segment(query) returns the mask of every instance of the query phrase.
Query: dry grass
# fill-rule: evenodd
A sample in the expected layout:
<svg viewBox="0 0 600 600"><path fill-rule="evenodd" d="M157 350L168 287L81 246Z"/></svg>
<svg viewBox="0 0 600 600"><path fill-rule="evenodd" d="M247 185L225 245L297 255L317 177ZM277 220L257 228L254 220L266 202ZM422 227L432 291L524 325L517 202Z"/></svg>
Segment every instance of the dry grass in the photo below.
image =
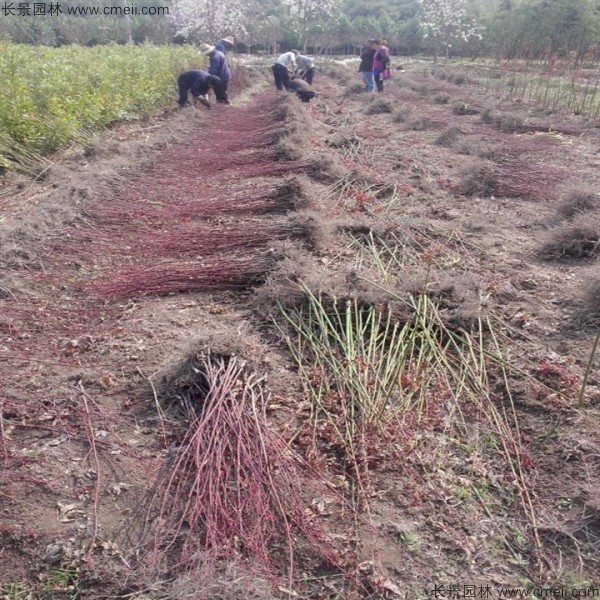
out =
<svg viewBox="0 0 600 600"><path fill-rule="evenodd" d="M600 213L595 213L593 218L587 215L581 215L568 224L557 228L552 231L540 250L540 256L546 260L575 259L588 259L600 255Z"/></svg>
<svg viewBox="0 0 600 600"><path fill-rule="evenodd" d="M584 285L583 304L580 314L581 318L584 322L596 325L600 325L600 276L596 272L589 281Z"/></svg>
<svg viewBox="0 0 600 600"><path fill-rule="evenodd" d="M440 134L435 140L435 144L439 145L443 147L450 148L454 146L460 138L462 133L458 127L449 127Z"/></svg>
<svg viewBox="0 0 600 600"><path fill-rule="evenodd" d="M471 106L466 103L462 101L458 101L452 104L452 112L457 115L462 115L460 116L468 115L479 114L480 110Z"/></svg>
<svg viewBox="0 0 600 600"><path fill-rule="evenodd" d="M402 123L406 122L409 118L412 112L412 109L408 107L405 107L396 112L393 117L393 121L397 123Z"/></svg>
<svg viewBox="0 0 600 600"><path fill-rule="evenodd" d="M349 82L344 93L345 96L353 96L361 93L365 91L365 87L361 83L355 82Z"/></svg>
<svg viewBox="0 0 600 600"><path fill-rule="evenodd" d="M350 148L354 146L360 146L361 142L360 138L353 133L347 135L343 133L338 133L327 139L327 144L332 147L338 149L343 149Z"/></svg>
<svg viewBox="0 0 600 600"><path fill-rule="evenodd" d="M371 115L390 113L394 112L393 111L393 104L388 100L382 98L378 98L371 101L364 111L364 114Z"/></svg>
<svg viewBox="0 0 600 600"><path fill-rule="evenodd" d="M251 568L247 565L240 565L233 562L221 567L213 573L204 574L198 573L181 575L170 585L166 593L168 600L181 600L185 599L202 600L275 600L270 583L263 579L251 576Z"/></svg>
<svg viewBox="0 0 600 600"><path fill-rule="evenodd" d="M274 157L280 161L291 161L300 160L304 155L302 138L298 135L293 135L285 138L278 142L274 150Z"/></svg>
<svg viewBox="0 0 600 600"><path fill-rule="evenodd" d="M280 210L301 210L309 207L310 203L305 184L297 177L293 176L284 180L276 190L274 198Z"/></svg>
<svg viewBox="0 0 600 600"><path fill-rule="evenodd" d="M450 95L445 93L437 93L433 98L433 102L436 104L448 104L450 99Z"/></svg>
<svg viewBox="0 0 600 600"><path fill-rule="evenodd" d="M422 131L428 129L432 126L433 122L431 118L426 116L421 116L409 119L406 124L406 128L410 130L417 131Z"/></svg>
<svg viewBox="0 0 600 600"><path fill-rule="evenodd" d="M494 195L498 181L498 173L490 164L474 164L463 172L461 187L461 193L467 196L480 196L484 197Z"/></svg>
<svg viewBox="0 0 600 600"><path fill-rule="evenodd" d="M594 192L589 188L573 188L566 191L562 196L560 204L557 210L558 215L563 218L570 219L582 213L600 209L600 195Z"/></svg>
<svg viewBox="0 0 600 600"><path fill-rule="evenodd" d="M327 183L333 183L345 177L347 173L343 166L334 160L331 156L325 154L321 154L314 157L309 166L307 171L309 176L316 181Z"/></svg>
<svg viewBox="0 0 600 600"><path fill-rule="evenodd" d="M348 84L352 80L352 75L348 68L340 64L331 62L323 64L320 68L320 71L325 75L332 78L337 80L344 84Z"/></svg>
<svg viewBox="0 0 600 600"><path fill-rule="evenodd" d="M492 109L487 109L482 113L481 118L482 122L493 126L500 131L509 132L517 132L526 131L525 121L519 116L506 113L494 113Z"/></svg>

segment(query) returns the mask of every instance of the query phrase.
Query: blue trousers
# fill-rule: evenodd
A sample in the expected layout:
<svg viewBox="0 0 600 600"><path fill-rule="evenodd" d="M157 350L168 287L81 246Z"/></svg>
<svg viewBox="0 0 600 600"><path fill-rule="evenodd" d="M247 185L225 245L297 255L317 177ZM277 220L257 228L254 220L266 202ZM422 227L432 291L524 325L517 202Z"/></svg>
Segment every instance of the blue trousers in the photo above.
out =
<svg viewBox="0 0 600 600"><path fill-rule="evenodd" d="M365 92L370 93L374 91L375 87L374 75L372 71L365 71L360 73L361 76L365 85Z"/></svg>

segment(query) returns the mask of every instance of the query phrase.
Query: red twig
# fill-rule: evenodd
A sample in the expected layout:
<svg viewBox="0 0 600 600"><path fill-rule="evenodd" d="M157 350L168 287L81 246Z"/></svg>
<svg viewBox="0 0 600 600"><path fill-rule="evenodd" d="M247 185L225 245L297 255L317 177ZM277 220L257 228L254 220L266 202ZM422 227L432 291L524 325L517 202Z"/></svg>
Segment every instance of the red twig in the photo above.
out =
<svg viewBox="0 0 600 600"><path fill-rule="evenodd" d="M268 428L265 411L266 399L260 380L245 372L244 363L234 358L213 358L209 356L203 358L196 368L202 381L195 388L203 393L188 398L189 427L167 469L168 475L158 483L157 492L152 501L157 510L148 517L155 525L151 555L153 564L158 565L176 556L170 565L195 569L199 555L210 556L215 560L232 558L242 553L250 557L269 575L276 578L281 543L286 547L288 576L292 577L294 570L294 535L302 535L331 565L339 561L335 552L325 544L322 530L306 510L305 500L312 483L298 460L294 458L285 443Z"/></svg>
<svg viewBox="0 0 600 600"><path fill-rule="evenodd" d="M88 401L88 395L80 381L77 388L80 390L83 403L85 420L85 426L88 433L88 439L92 456L96 471L96 477L94 489L93 504L92 510L93 514L93 530L91 539L86 554L86 561L91 562L91 557L96 543L98 532L98 509L100 489L100 463L96 446L95 436L92 425Z"/></svg>

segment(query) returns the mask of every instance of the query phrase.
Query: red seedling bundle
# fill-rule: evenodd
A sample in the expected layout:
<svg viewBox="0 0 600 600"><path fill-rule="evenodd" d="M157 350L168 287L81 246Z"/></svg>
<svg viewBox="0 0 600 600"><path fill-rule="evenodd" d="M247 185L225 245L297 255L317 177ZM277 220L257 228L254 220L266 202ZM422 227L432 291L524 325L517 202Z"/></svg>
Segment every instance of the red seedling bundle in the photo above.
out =
<svg viewBox="0 0 600 600"><path fill-rule="evenodd" d="M252 221L227 226L210 224L200 225L196 224L178 227L172 230L154 235L145 247L144 256L166 257L171 256L190 256L205 257L223 253L231 254L261 248L265 249L272 241L290 238L298 238L305 235L305 229L297 224L268 224Z"/></svg>
<svg viewBox="0 0 600 600"><path fill-rule="evenodd" d="M144 531L152 533L152 540L146 541L149 555L144 561L162 571L185 568L196 571L207 563L244 557L252 560L256 569L273 580L287 571L287 581L292 578L296 561L294 550L300 538L321 561L331 564L340 563L337 554L326 542L322 525L308 506L315 493L333 495L324 484L317 483L299 458L293 455L286 443L269 428L266 417L267 395L260 379L247 371L243 361L235 357L205 355L192 364L195 380L189 382L184 400L188 425L183 437L172 450L155 486L155 492L150 501Z"/></svg>
<svg viewBox="0 0 600 600"><path fill-rule="evenodd" d="M243 289L260 282L266 273L272 266L272 259L265 255L248 255L237 257L211 257L205 260L169 261L156 264L141 263L123 269L90 284L88 288L107 298L127 298L146 295L160 295L180 292L201 291L215 291Z"/></svg>
<svg viewBox="0 0 600 600"><path fill-rule="evenodd" d="M557 189L568 180L568 173L564 168L548 165L532 163L524 160L512 159L498 160L499 166L495 188L495 195L499 196L539 200L545 200L555 197Z"/></svg>

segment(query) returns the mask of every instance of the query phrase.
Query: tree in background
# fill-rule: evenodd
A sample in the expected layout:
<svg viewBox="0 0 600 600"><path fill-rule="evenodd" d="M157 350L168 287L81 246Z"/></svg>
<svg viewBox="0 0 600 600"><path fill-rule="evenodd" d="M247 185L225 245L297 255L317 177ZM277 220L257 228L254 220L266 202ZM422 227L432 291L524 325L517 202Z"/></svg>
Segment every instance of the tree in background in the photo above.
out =
<svg viewBox="0 0 600 600"><path fill-rule="evenodd" d="M515 58L544 62L567 61L572 64L598 61L600 52L597 33L600 29L600 3L596 0L368 0L226 0L144 0L142 4L131 0L61 0L62 14L43 18L19 16L15 7L14 14L0 14L0 37L20 43L56 46L68 44L94 45L115 42L122 44L130 42L214 41L219 37L232 34L249 49L258 46L270 52L297 47L314 52L356 54L368 38L385 38L394 54L430 53L435 55L492 56L499 60ZM115 15L79 16L66 14L66 6L96 7L101 6L122 6L126 3L170 8L170 15L161 17L136 15L128 17Z"/></svg>
<svg viewBox="0 0 600 600"><path fill-rule="evenodd" d="M248 5L246 0L228 0L224 2L220 0L173 0L172 7L172 19L178 34L191 41L212 41L226 34L241 36L246 35L246 15L248 11Z"/></svg>
<svg viewBox="0 0 600 600"><path fill-rule="evenodd" d="M17 9L13 7L14 13L0 14L0 37L20 43L56 46L75 44L89 46L105 44L112 42L123 44L133 41L139 43L148 41L160 44L168 43L172 40L174 31L173 27L167 16L126 15L104 15L68 14L68 8L99 8L98 0L60 0L60 14L42 16L23 16L18 14ZM147 7L163 7L169 3L164 0L144 0L143 5ZM102 8L109 6L123 7L132 4L127 0L113 0L112 3L102 4Z"/></svg>
<svg viewBox="0 0 600 600"><path fill-rule="evenodd" d="M307 49L309 28L315 23L328 19L340 11L341 0L283 0L283 2L289 9L289 14L290 18L294 24L303 48L304 53Z"/></svg>
<svg viewBox="0 0 600 600"><path fill-rule="evenodd" d="M433 43L434 57L438 57L441 49L447 59L450 55L451 49L455 43L460 41L467 42L473 39L482 40L482 29L467 12L466 0L420 0L423 18L423 26L425 30L425 37L431 39Z"/></svg>

